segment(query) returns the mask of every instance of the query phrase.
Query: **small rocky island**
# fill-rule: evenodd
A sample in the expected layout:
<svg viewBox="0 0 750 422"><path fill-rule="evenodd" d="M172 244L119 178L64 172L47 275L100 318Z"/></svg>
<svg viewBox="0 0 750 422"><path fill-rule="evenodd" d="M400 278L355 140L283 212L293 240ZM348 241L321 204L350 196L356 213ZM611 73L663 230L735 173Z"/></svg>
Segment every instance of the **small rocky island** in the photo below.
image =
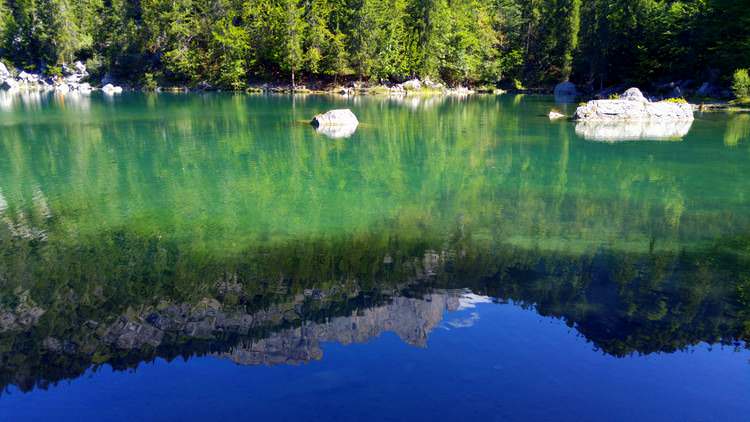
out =
<svg viewBox="0 0 750 422"><path fill-rule="evenodd" d="M587 140L611 142L622 141L655 140L679 140L688 134L694 119L692 106L688 102L671 100L653 102L648 99L636 88L630 88L623 95L616 99L598 100L593 100L577 108L574 118L577 122L575 130L577 134Z"/></svg>
<svg viewBox="0 0 750 422"><path fill-rule="evenodd" d="M629 88L620 98L603 100L593 100L586 103L577 108L574 119L578 121L607 122L652 121L690 121L694 119L692 106L686 102L664 100L666 101L653 102L646 98L638 88Z"/></svg>

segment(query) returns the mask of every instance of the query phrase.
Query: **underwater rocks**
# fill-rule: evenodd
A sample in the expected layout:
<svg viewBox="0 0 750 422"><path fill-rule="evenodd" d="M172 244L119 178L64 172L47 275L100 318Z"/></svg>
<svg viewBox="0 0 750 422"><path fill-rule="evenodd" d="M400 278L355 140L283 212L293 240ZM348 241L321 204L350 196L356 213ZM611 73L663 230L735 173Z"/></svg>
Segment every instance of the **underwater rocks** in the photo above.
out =
<svg viewBox="0 0 750 422"><path fill-rule="evenodd" d="M549 112L548 117L551 120L556 120L561 119L566 117L565 115L557 111L553 110Z"/></svg>
<svg viewBox="0 0 750 422"><path fill-rule="evenodd" d="M37 324L46 311L40 307L31 299L28 291L16 293L18 304L12 309L0 308L0 333L8 331L12 331L29 329Z"/></svg>
<svg viewBox="0 0 750 422"><path fill-rule="evenodd" d="M581 121L646 121L650 120L673 121L690 121L694 119L692 106L685 102L664 101L652 102L643 96L640 90L636 88L629 88L620 98L604 100L592 100L576 109L575 119Z"/></svg>

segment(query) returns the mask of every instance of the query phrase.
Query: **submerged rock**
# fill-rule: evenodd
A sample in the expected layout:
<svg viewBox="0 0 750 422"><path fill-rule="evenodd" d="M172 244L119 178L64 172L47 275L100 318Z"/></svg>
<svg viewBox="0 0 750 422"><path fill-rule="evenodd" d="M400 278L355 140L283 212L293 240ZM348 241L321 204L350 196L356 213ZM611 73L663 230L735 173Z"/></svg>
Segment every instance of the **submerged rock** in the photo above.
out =
<svg viewBox="0 0 750 422"><path fill-rule="evenodd" d="M556 120L561 119L566 117L565 115L557 111L553 110L549 112L548 116L550 120Z"/></svg>
<svg viewBox="0 0 750 422"><path fill-rule="evenodd" d="M658 102L651 102L636 88L630 88L619 99L599 100L592 100L576 109L575 119L581 121L645 121L652 120L675 121L690 121L694 119L691 104L666 101Z"/></svg>
<svg viewBox="0 0 750 422"><path fill-rule="evenodd" d="M689 133L693 122L692 120L675 120L671 121L647 120L629 122L619 121L581 121L576 124L575 131L577 135L582 137L587 140L609 142L650 140L657 141L673 140L674 141L680 140Z"/></svg>

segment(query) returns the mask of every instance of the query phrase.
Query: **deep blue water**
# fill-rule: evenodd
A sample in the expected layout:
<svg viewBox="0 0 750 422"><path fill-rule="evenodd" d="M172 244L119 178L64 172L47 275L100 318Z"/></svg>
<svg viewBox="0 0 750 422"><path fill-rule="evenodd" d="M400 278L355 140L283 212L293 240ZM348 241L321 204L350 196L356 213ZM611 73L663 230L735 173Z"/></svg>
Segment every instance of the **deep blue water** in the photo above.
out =
<svg viewBox="0 0 750 422"><path fill-rule="evenodd" d="M676 353L618 358L604 354L562 322L512 304L478 304L476 308L449 312L431 334L425 348L409 346L390 332L359 345L323 344L324 359L297 365L263 366L239 366L229 361L213 357L153 361L139 364L136 370L116 373L106 366L77 378L28 395L11 387L0 402L4 420L167 420L495 420L608 421L659 420L701 421L743 420L750 410L750 352L729 347L696 346Z"/></svg>

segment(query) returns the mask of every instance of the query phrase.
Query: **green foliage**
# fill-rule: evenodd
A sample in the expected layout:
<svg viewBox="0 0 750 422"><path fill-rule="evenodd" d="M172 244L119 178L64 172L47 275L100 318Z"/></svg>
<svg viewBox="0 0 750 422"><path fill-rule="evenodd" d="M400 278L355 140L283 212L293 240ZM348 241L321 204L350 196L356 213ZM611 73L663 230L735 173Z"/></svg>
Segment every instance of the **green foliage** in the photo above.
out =
<svg viewBox="0 0 750 422"><path fill-rule="evenodd" d="M414 77L441 79L449 84L494 84L519 80L526 86L548 86L567 79L602 86L623 81L650 82L660 77L700 79L707 70L717 70L725 80L734 69L750 67L750 8L731 0L390 0L141 0L0 0L0 55L23 69L47 69L79 58L97 65L95 77L111 76L139 83L146 73L161 73L166 83L193 85L203 82L232 89L243 89L252 79L295 80L309 78L357 76L370 81L401 81Z"/></svg>
<svg viewBox="0 0 750 422"><path fill-rule="evenodd" d="M46 72L49 76L55 77L59 78L63 76L62 70L62 66L48 66Z"/></svg>
<svg viewBox="0 0 750 422"><path fill-rule="evenodd" d="M745 98L750 97L750 75L747 69L739 69L734 72L733 76L732 85L732 90L737 98Z"/></svg>
<svg viewBox="0 0 750 422"><path fill-rule="evenodd" d="M682 98L669 98L662 101L668 103L681 104L686 104L688 103L686 99Z"/></svg>
<svg viewBox="0 0 750 422"><path fill-rule="evenodd" d="M149 72L144 73L143 82L143 89L149 91L154 91L158 88L158 84L156 80L156 78L154 74Z"/></svg>

